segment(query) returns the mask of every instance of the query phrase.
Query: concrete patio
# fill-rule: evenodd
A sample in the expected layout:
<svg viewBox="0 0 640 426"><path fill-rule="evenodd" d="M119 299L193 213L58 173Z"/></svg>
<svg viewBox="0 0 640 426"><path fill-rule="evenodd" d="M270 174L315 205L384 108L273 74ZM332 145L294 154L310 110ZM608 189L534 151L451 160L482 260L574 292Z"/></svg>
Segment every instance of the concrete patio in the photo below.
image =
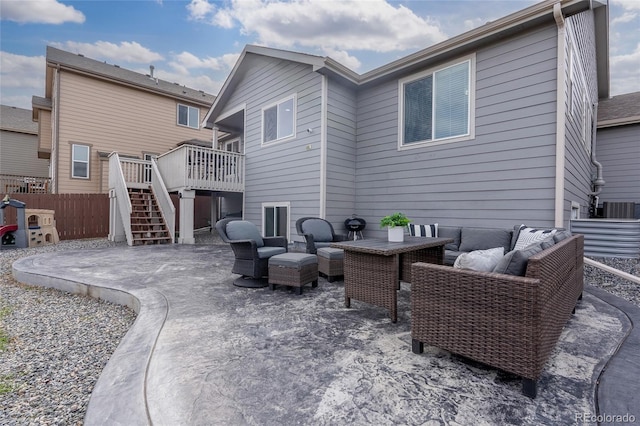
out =
<svg viewBox="0 0 640 426"><path fill-rule="evenodd" d="M31 256L13 264L15 278L21 282L89 295L133 307L138 313L137 320L109 361L93 391L85 419L86 424L226 425L353 424L578 424L614 423L616 415L640 419L640 333L634 324L640 324L640 308L589 285L574 317L569 321L539 383L538 396L534 401L521 394L519 378L428 346L420 356L411 352L409 285L404 282L399 294L398 323L391 323L385 310L354 301L350 309L345 308L342 283L321 279L317 288L306 287L301 297L283 288L244 289L232 286L232 252L227 245L165 245L60 252Z"/></svg>

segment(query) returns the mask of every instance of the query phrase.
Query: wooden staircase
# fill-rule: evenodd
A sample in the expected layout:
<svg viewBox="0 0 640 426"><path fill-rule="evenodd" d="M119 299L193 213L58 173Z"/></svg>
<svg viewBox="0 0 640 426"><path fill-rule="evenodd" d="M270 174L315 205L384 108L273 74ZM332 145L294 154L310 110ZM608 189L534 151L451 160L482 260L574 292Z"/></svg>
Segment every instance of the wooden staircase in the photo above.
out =
<svg viewBox="0 0 640 426"><path fill-rule="evenodd" d="M128 188L132 208L131 219L131 228L133 239L133 245L166 244L172 243L171 236L165 221L160 211L156 198L151 189L146 189Z"/></svg>

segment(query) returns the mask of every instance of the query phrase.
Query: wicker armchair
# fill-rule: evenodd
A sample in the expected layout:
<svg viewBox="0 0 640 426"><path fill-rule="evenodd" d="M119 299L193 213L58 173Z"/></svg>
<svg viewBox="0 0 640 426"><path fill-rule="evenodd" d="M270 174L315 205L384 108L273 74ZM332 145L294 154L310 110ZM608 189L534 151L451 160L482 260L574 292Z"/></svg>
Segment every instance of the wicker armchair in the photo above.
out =
<svg viewBox="0 0 640 426"><path fill-rule="evenodd" d="M234 281L234 285L241 287L265 287L269 284L263 277L268 277L268 261L270 257L287 252L287 239L283 237L262 237L253 223L235 218L227 218L216 222L215 227L222 240L230 244L235 256L232 272L242 276Z"/></svg>
<svg viewBox="0 0 640 426"><path fill-rule="evenodd" d="M535 398L537 391L537 381L567 321L575 310L575 305L582 295L583 279L584 235L574 235L530 257L526 266L526 276L518 276L487 272L479 272L426 263L412 264L411 309L412 351L420 354L425 343L512 373L523 378L523 394Z"/></svg>
<svg viewBox="0 0 640 426"><path fill-rule="evenodd" d="M329 247L332 242L337 242L347 240L345 235L336 234L331 223L324 219L313 217L302 217L296 221L296 227L297 233L305 238L306 246L306 252L312 254L317 254L317 249L323 247Z"/></svg>

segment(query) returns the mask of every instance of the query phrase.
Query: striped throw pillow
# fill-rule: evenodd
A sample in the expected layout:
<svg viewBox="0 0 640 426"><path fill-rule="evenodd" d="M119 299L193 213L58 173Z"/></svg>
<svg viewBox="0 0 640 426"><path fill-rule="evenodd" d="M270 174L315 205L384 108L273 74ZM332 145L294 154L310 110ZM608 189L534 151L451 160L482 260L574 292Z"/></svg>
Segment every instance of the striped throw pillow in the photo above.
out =
<svg viewBox="0 0 640 426"><path fill-rule="evenodd" d="M552 236L556 233L557 229L538 229L526 227L521 228L515 245L513 250L519 250L523 249L528 246L535 243L540 242L548 237Z"/></svg>
<svg viewBox="0 0 640 426"><path fill-rule="evenodd" d="M426 237L437 237L438 229L438 224L437 223L433 224L424 225L414 224L408 224L409 231L410 236Z"/></svg>

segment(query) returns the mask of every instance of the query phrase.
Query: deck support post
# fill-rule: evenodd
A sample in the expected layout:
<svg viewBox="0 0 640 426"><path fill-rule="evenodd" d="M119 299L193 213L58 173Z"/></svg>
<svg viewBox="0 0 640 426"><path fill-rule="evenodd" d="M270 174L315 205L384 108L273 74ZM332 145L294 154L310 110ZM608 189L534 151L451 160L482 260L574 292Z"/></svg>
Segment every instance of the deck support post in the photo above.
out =
<svg viewBox="0 0 640 426"><path fill-rule="evenodd" d="M180 202L179 207L180 211L179 230L178 244L195 244L194 231L194 210L195 190L190 190L184 189L179 191Z"/></svg>

